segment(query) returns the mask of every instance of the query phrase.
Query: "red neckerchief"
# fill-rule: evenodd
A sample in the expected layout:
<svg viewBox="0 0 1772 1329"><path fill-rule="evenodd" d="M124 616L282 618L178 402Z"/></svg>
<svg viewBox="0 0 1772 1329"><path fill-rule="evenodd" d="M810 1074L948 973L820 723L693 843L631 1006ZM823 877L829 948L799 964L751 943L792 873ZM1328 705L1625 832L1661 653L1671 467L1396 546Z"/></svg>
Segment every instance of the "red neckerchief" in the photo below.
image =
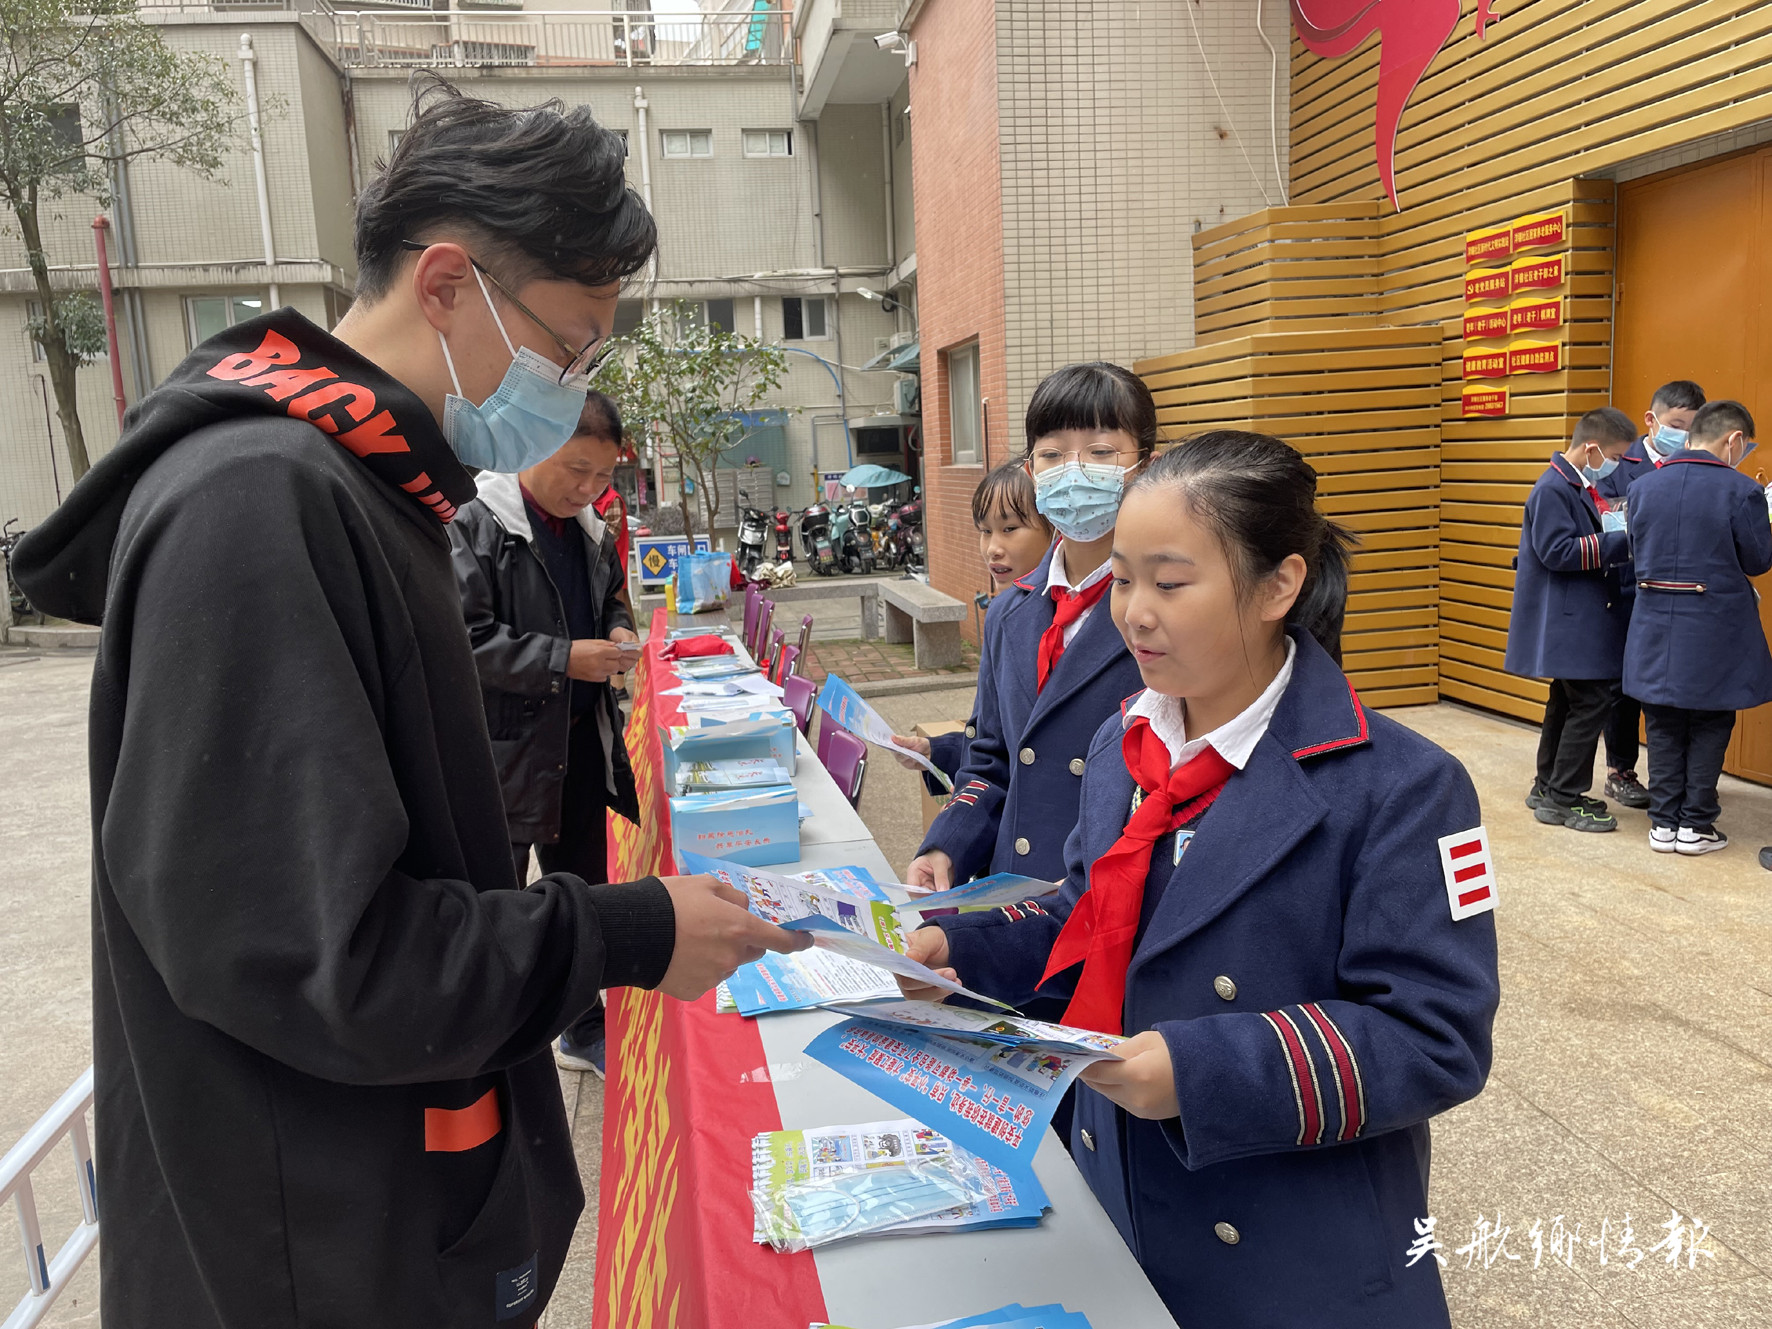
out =
<svg viewBox="0 0 1772 1329"><path fill-rule="evenodd" d="M567 519L557 517L545 510L523 483L519 481L520 492L533 517L539 517L548 527L555 537L563 537L566 533Z"/></svg>
<svg viewBox="0 0 1772 1329"><path fill-rule="evenodd" d="M1083 970L1063 1019L1064 1023L1114 1034L1121 1033L1126 980L1135 944L1154 844L1200 803L1215 795L1238 769L1210 746L1172 772L1168 748L1143 716L1136 717L1123 735L1122 750L1128 770L1144 794L1115 844L1091 866L1088 885L1055 942L1041 983L1082 960Z"/></svg>
<svg viewBox="0 0 1772 1329"><path fill-rule="evenodd" d="M1043 690L1048 678L1065 651L1064 629L1100 601L1111 585L1112 577L1103 577L1099 582L1081 591L1073 591L1063 587L1051 587L1055 608L1053 623L1042 633L1037 660L1037 691ZM1062 556L1055 551L1054 557Z"/></svg>

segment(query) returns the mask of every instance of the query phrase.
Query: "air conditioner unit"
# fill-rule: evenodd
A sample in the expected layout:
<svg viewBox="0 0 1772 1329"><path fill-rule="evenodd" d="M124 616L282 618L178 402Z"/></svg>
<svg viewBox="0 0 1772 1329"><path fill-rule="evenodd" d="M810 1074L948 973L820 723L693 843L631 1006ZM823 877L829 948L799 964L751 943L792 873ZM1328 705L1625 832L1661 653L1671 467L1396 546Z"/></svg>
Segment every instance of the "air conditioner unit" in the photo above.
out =
<svg viewBox="0 0 1772 1329"><path fill-rule="evenodd" d="M886 340L892 349L896 349L917 339L918 334L912 330L893 334Z"/></svg>
<svg viewBox="0 0 1772 1329"><path fill-rule="evenodd" d="M920 379L909 375L896 380L894 386L894 408L896 413L902 415L920 414Z"/></svg>
<svg viewBox="0 0 1772 1329"><path fill-rule="evenodd" d="M894 337L877 337L873 339L874 356L878 357L895 348L898 343Z"/></svg>

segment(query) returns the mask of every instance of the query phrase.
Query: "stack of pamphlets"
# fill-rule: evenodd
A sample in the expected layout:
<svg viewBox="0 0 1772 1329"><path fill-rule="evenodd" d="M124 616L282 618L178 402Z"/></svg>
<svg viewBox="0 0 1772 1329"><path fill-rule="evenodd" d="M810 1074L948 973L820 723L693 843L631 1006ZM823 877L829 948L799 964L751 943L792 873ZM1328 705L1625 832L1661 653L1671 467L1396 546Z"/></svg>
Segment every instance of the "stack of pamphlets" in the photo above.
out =
<svg viewBox="0 0 1772 1329"><path fill-rule="evenodd" d="M1067 1311L1060 1303L1033 1307L1012 1303L994 1310L932 1325L912 1326L907 1329L1091 1329L1091 1321L1081 1312ZM846 1325L816 1324L809 1329L847 1329Z"/></svg>
<svg viewBox="0 0 1772 1329"><path fill-rule="evenodd" d="M771 758L751 758L747 759L721 759L681 764L675 771L675 795L724 792L791 785L792 777L785 767Z"/></svg>
<svg viewBox="0 0 1772 1329"><path fill-rule="evenodd" d="M906 1160L934 1159L945 1155L975 1175L984 1194L978 1200L917 1217L870 1227L869 1235L897 1235L1037 1226L1049 1206L1045 1192L1030 1171L1013 1175L955 1147L947 1138L911 1119L765 1133L753 1139L754 1241L780 1245L782 1233L777 1230L789 1213L779 1198L785 1188L815 1185L833 1178L903 1166Z"/></svg>

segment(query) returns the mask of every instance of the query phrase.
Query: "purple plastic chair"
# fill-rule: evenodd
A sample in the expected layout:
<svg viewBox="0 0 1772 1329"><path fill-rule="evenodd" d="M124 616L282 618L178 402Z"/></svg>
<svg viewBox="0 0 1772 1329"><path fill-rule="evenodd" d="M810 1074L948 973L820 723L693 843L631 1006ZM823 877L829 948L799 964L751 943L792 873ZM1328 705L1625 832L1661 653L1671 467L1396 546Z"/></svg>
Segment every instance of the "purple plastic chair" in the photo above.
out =
<svg viewBox="0 0 1772 1329"><path fill-rule="evenodd" d="M809 614L803 617L801 627L797 641L797 653L800 659L807 659L813 623L813 617Z"/></svg>
<svg viewBox="0 0 1772 1329"><path fill-rule="evenodd" d="M799 648L793 645L783 645L779 652L773 681L779 686L784 686L789 679L793 677L798 666Z"/></svg>
<svg viewBox="0 0 1772 1329"><path fill-rule="evenodd" d="M755 663L761 666L765 665L764 647L768 640L775 604L773 600L761 597L753 637L746 640L746 648Z"/></svg>
<svg viewBox="0 0 1772 1329"><path fill-rule="evenodd" d="M816 700L817 687L810 679L797 675L792 675L783 682L784 702L792 713L802 734L810 735Z"/></svg>
<svg viewBox="0 0 1772 1329"><path fill-rule="evenodd" d="M777 677L778 665L784 645L784 633L777 628L772 634L769 647L762 662L764 675L769 680L779 682Z"/></svg>
<svg viewBox="0 0 1772 1329"><path fill-rule="evenodd" d="M745 589L743 628L743 640L748 650L752 641L757 619L760 609L761 594L758 584L754 582L747 582Z"/></svg>
<svg viewBox="0 0 1772 1329"><path fill-rule="evenodd" d="M828 726L820 724L821 762L853 807L858 804L867 765L867 743L848 731L834 724ZM830 731L828 741L823 737L827 727Z"/></svg>

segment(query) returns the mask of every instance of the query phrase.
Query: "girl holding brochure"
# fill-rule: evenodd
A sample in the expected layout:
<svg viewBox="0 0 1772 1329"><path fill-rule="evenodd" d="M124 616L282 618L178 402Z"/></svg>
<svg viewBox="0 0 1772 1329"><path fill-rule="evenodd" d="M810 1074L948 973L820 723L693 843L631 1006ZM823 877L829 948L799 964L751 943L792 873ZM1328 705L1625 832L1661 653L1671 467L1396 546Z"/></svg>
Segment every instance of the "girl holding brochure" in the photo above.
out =
<svg viewBox="0 0 1772 1329"><path fill-rule="evenodd" d="M1006 870L1053 881L1064 874L1064 840L1076 820L1086 748L1096 729L1139 684L1138 671L1104 605L1115 519L1125 487L1147 464L1158 438L1154 399L1141 380L1120 366L1099 362L1065 366L1039 383L1027 408L1024 466L1033 481L1036 509L1060 535L1033 572L1008 584L986 614L974 725L966 760L954 782L956 793L932 824L906 876L907 884L941 890L982 875Z"/></svg>
<svg viewBox="0 0 1772 1329"><path fill-rule="evenodd" d="M1101 726L1091 746L1065 888L1048 906L951 916L912 934L910 955L991 996L1022 1006L1037 995L1069 999L1065 1023L1130 1036L1115 1059L1085 1069L1074 1122L1072 1154L1169 1307L1187 1322L1229 1327L1309 1324L1315 1329L1416 1329L1448 1323L1427 1199L1430 1118L1480 1092L1488 1074L1497 991L1493 864L1474 789L1460 762L1416 733L1364 709L1338 665L1349 537L1315 509L1316 475L1296 451L1273 437L1221 430L1184 443L1152 465L1127 497L1115 535L1112 614L1148 686Z"/></svg>

